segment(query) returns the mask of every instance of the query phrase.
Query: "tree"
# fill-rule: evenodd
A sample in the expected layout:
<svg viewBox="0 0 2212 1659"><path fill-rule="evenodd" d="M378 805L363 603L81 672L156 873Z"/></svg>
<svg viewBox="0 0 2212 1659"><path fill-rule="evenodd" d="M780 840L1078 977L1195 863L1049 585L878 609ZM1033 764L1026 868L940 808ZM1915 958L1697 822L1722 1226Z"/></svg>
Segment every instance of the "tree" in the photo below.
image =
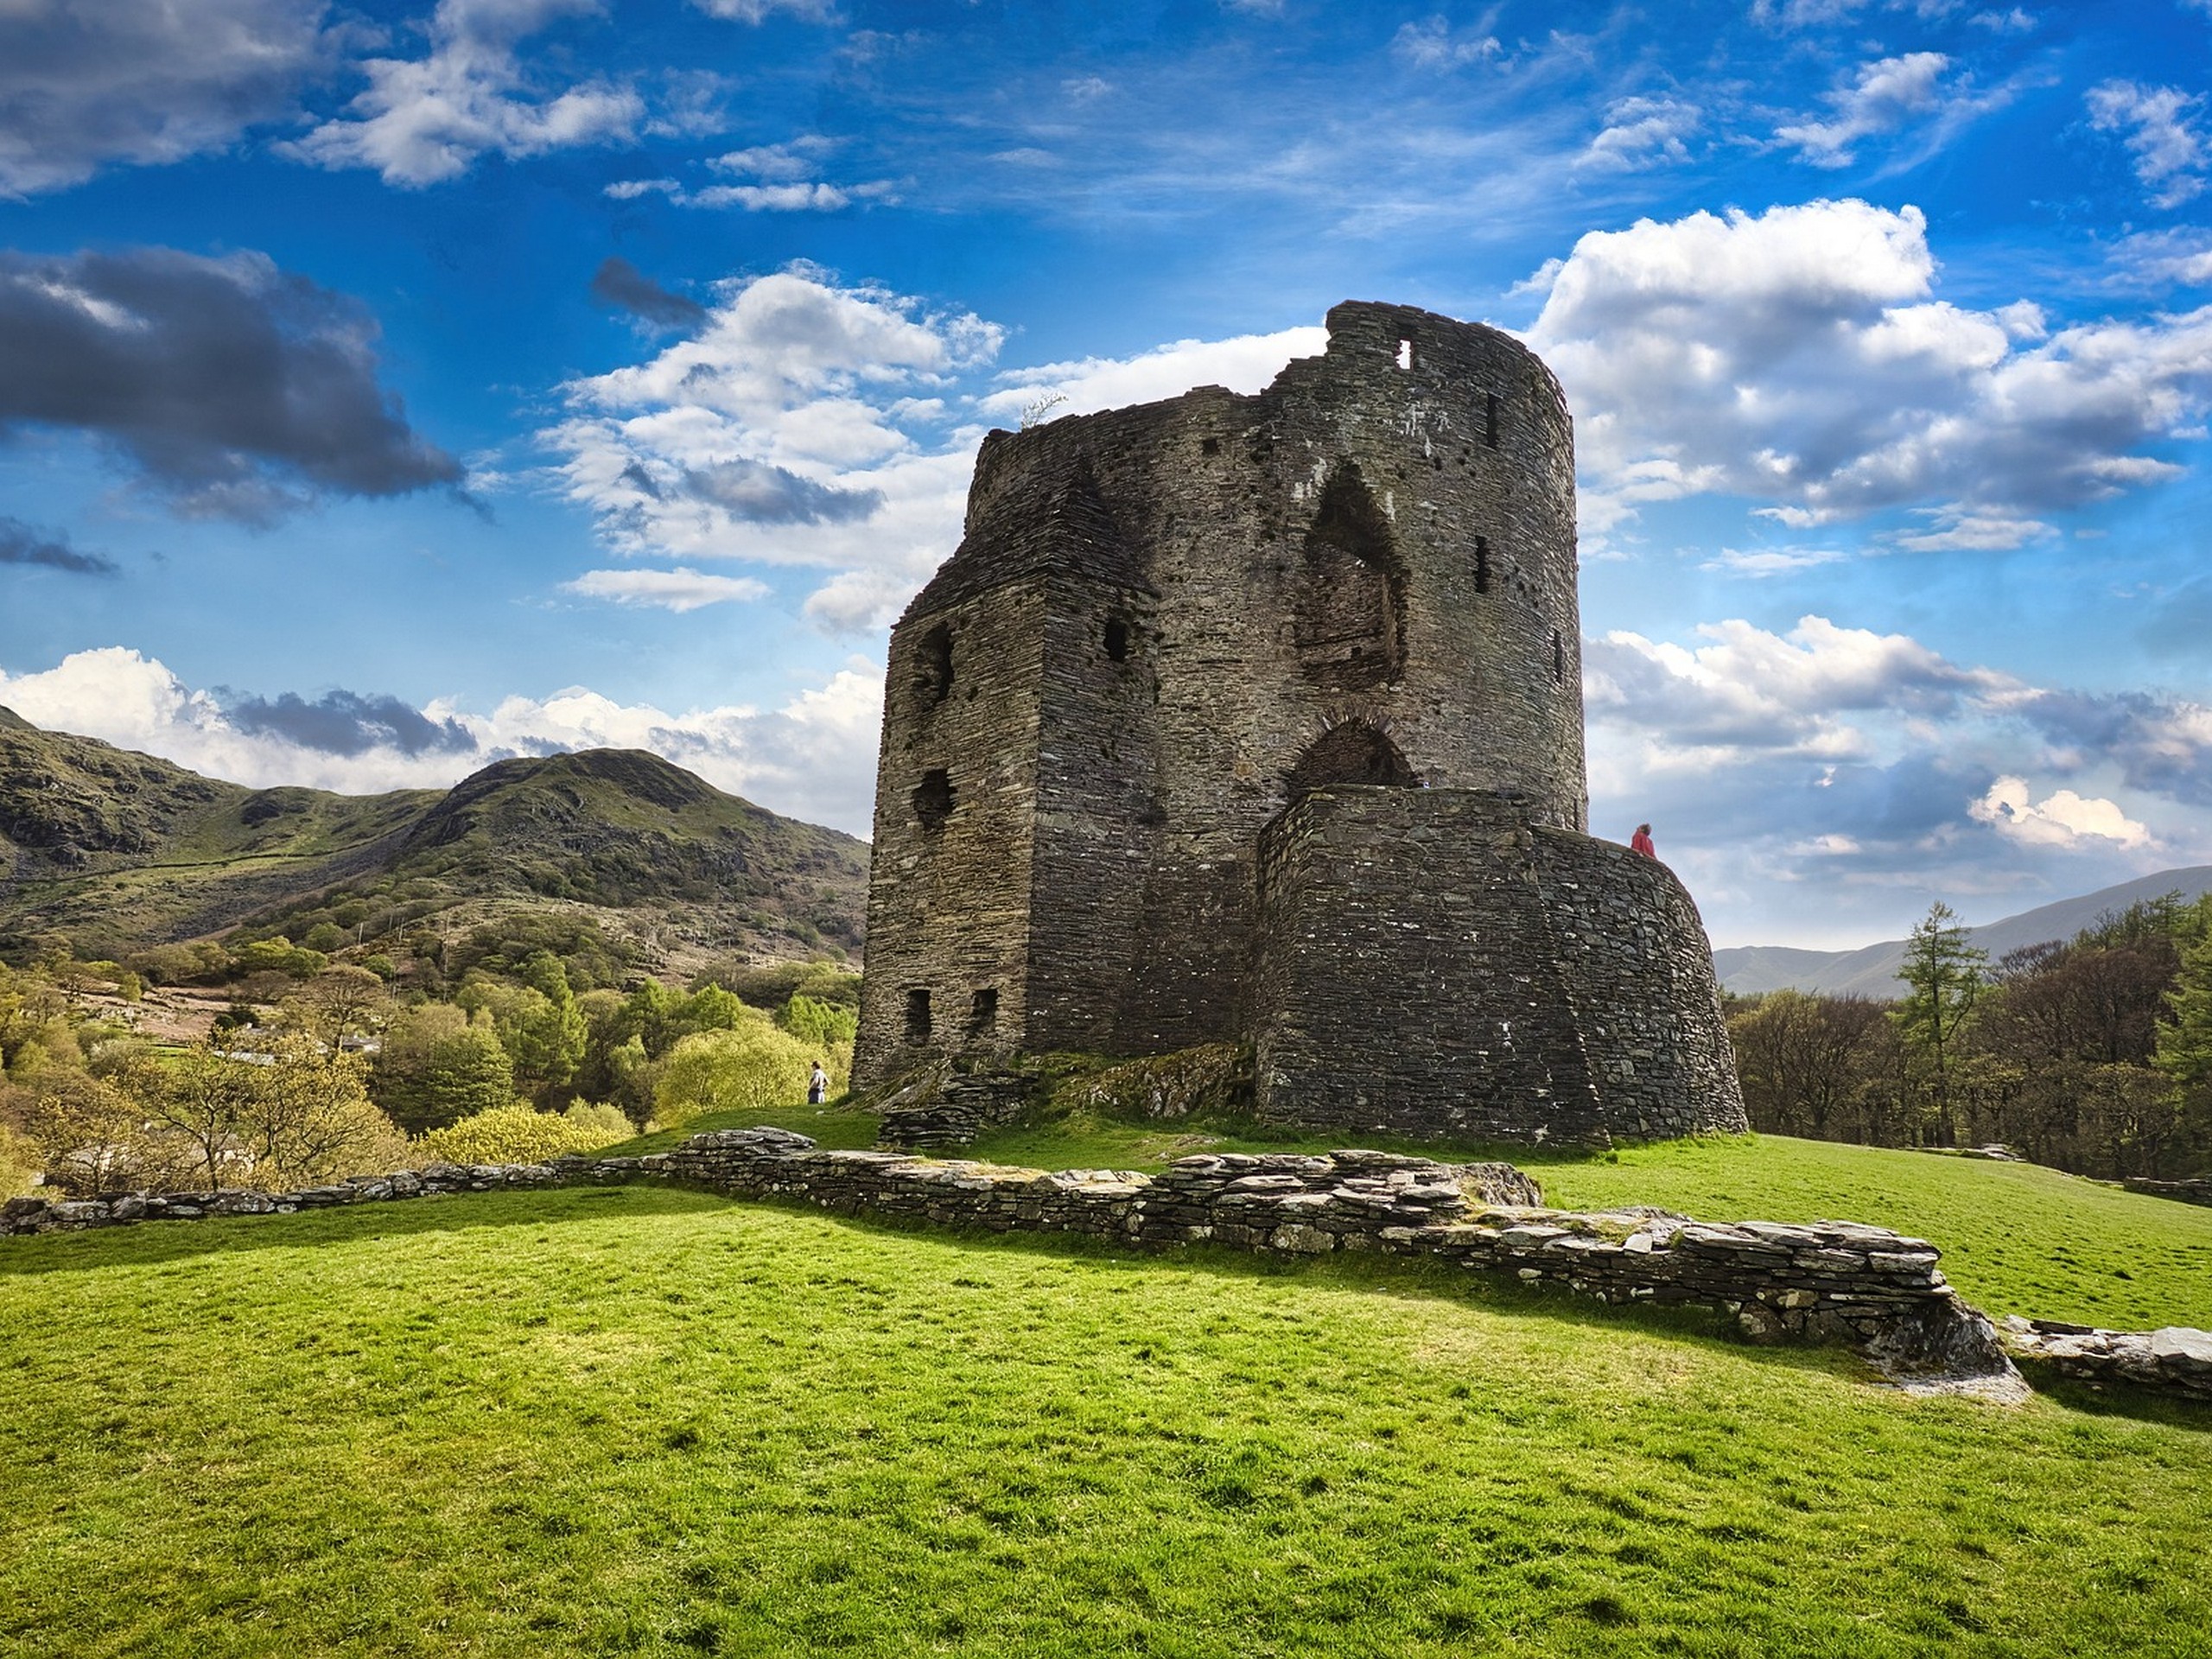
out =
<svg viewBox="0 0 2212 1659"><path fill-rule="evenodd" d="M1939 1145L1954 1143L1953 1052L1960 1031L1972 1013L1982 986L1986 953L1967 943L1965 928L1948 906L1937 900L1910 934L1899 976L1907 983L1908 992L1890 1015L1916 1065L1916 1079L1926 1087Z"/></svg>
<svg viewBox="0 0 2212 1659"><path fill-rule="evenodd" d="M674 1127L709 1112L765 1111L804 1102L812 1052L761 1014L754 1014L737 1029L702 1032L682 1039L666 1062L659 1079L656 1099L657 1113L663 1124Z"/></svg>
<svg viewBox="0 0 2212 1659"><path fill-rule="evenodd" d="M1884 1006L1865 997L1834 997L1784 990L1772 993L1728 1022L1752 1128L1763 1132L1802 1135L1819 1139L1847 1138L1844 1119L1853 1106L1863 1103L1881 1059Z"/></svg>
<svg viewBox="0 0 2212 1659"><path fill-rule="evenodd" d="M510 1104L515 1095L514 1067L490 1023L474 1025L461 1010L448 1004L427 1004L404 1015L387 1030L369 1084L372 1098L398 1123L414 1134L436 1128L478 1113Z"/></svg>
<svg viewBox="0 0 2212 1659"><path fill-rule="evenodd" d="M316 1038L334 1052L343 1048L348 1038L365 1037L374 1030L389 998L382 978L366 969L342 963L331 966L304 983L283 1007L289 1021Z"/></svg>
<svg viewBox="0 0 2212 1659"><path fill-rule="evenodd" d="M2176 982L2166 1000L2170 1022L2158 1032L2156 1065L2177 1087L2183 1104L2183 1120L2178 1130L2198 1153L2212 1142L2212 931L2207 931L2183 951Z"/></svg>

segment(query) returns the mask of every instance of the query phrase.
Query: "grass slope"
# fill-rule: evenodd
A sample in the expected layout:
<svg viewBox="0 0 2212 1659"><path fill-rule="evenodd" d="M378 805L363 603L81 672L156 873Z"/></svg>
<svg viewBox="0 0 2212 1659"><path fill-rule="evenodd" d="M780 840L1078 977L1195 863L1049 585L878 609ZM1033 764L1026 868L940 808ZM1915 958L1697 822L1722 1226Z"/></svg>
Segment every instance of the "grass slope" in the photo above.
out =
<svg viewBox="0 0 2212 1659"><path fill-rule="evenodd" d="M1931 1240L1942 1249L1944 1273L1968 1300L1994 1314L2017 1313L2134 1331L2175 1324L2212 1328L2212 1209L2145 1197L2046 1168L1775 1136L1746 1135L1658 1143L1594 1159L1580 1154L1385 1141L1384 1146L1446 1159L1507 1158L1538 1176L1548 1203L1572 1209L1651 1203L1710 1221L1853 1219ZM988 1131L969 1155L1006 1164L1154 1170L1192 1151L1320 1151L1346 1144L1346 1137L1275 1135L1248 1123L1232 1128L1076 1122ZM774 1120L835 1148L872 1146L878 1119L835 1107L783 1109ZM610 1149L622 1155L661 1149L707 1128L750 1126L757 1115L723 1115Z"/></svg>
<svg viewBox="0 0 2212 1659"><path fill-rule="evenodd" d="M9 1243L0 1252L0 1652L13 1654L723 1654L1323 1656L2212 1654L2212 1582L2202 1571L2212 1442L2201 1414L2092 1414L2043 1399L2015 1410L1874 1389L1840 1355L1746 1350L1643 1313L1574 1306L1360 1259L1279 1265L1206 1252L1135 1261L1077 1243L920 1235L658 1189L523 1193Z"/></svg>

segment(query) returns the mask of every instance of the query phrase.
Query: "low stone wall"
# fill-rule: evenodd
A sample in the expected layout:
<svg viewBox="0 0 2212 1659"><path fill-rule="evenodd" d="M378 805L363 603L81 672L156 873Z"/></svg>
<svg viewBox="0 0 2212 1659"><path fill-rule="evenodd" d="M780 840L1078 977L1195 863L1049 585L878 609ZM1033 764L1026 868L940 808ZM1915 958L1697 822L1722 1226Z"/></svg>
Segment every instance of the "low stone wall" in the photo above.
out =
<svg viewBox="0 0 2212 1659"><path fill-rule="evenodd" d="M1999 1322L2000 1341L2016 1360L2047 1367L2059 1376L2099 1386L2118 1383L2212 1402L2212 1333L2185 1327L2166 1327L2146 1332L2129 1332L2011 1316Z"/></svg>
<svg viewBox="0 0 2212 1659"><path fill-rule="evenodd" d="M1465 1269L1615 1303L1700 1306L1725 1315L1751 1340L1847 1344L1897 1376L2017 1382L2005 1350L2067 1376L2212 1399L2212 1337L2200 1332L2111 1332L2045 1321L2007 1320L2004 1338L1945 1283L1933 1244L1854 1223L1711 1224L1650 1207L1588 1214L1542 1208L1536 1183L1509 1164L1447 1165L1396 1154L1204 1154L1179 1160L1158 1175L1110 1170L1037 1171L880 1151L829 1151L791 1132L762 1128L696 1135L671 1152L637 1159L565 1159L544 1165L442 1166L278 1194L228 1191L75 1201L17 1198L0 1206L0 1234L21 1235L227 1215L287 1213L361 1203L515 1188L659 1179L738 1197L796 1199L837 1212L993 1231L1063 1231L1151 1249L1202 1243L1296 1256L1351 1250L1434 1258Z"/></svg>
<svg viewBox="0 0 2212 1659"><path fill-rule="evenodd" d="M2201 1205L2212 1205L2212 1178L2201 1178L2180 1180L2163 1180L2130 1177L2123 1179L2123 1185L2131 1192Z"/></svg>

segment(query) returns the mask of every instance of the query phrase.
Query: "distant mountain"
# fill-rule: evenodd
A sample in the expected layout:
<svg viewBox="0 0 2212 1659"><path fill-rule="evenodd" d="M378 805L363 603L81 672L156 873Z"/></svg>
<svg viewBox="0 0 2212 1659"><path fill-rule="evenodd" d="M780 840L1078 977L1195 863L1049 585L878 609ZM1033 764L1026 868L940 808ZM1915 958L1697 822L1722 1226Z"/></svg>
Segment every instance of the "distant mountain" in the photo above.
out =
<svg viewBox="0 0 2212 1659"><path fill-rule="evenodd" d="M715 789L689 772L645 752L601 750L496 762L448 791L406 791L361 798L293 787L254 791L87 738L44 731L0 708L0 950L22 949L46 935L62 934L81 957L123 955L149 945L296 923L295 938L338 906L417 920L452 909L461 921L519 907L586 906L619 933L688 943L702 952L747 950L790 956L821 939L853 950L861 942L869 849L855 837L784 817Z"/></svg>
<svg viewBox="0 0 2212 1659"><path fill-rule="evenodd" d="M1896 939L1848 951L1821 951L1776 946L1733 947L1714 950L1714 963L1725 989L1741 995L1786 988L1835 995L1860 995L1888 1000L1902 989L1896 976L1904 959L1905 941ZM1995 960L2012 950L2036 944L2069 939L2107 913L2174 892L2192 899L2212 889L2212 865L2170 870L2044 906L1967 931L1969 940Z"/></svg>

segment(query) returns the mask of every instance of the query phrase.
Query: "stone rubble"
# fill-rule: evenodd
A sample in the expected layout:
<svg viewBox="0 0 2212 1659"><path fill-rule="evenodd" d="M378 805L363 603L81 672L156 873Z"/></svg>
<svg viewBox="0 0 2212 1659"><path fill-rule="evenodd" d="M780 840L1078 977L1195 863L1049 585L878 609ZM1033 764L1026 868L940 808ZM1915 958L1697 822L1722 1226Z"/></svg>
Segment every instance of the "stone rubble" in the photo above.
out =
<svg viewBox="0 0 2212 1659"><path fill-rule="evenodd" d="M2118 1382L2212 1402L2212 1332L2185 1327L2164 1327L2147 1332L2122 1332L2007 1315L1999 1325L1999 1339L2015 1359L2048 1367L2057 1375L2100 1387Z"/></svg>

